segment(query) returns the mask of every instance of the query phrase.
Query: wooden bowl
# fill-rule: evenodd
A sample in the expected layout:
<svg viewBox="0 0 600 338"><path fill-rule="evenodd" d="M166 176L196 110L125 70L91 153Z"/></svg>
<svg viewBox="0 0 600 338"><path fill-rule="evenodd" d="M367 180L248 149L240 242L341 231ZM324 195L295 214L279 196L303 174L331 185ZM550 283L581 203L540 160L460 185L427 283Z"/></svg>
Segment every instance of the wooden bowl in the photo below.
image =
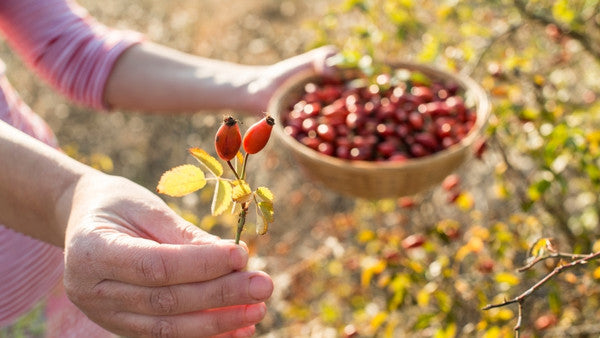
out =
<svg viewBox="0 0 600 338"><path fill-rule="evenodd" d="M414 158L401 162L352 161L325 155L306 146L284 132L281 117L289 112L289 108L299 96L306 83L317 80L318 76L313 72L304 72L288 80L276 93L270 103L268 111L278 122L275 126L274 133L284 148L290 152L307 174L327 187L341 194L368 199L394 198L416 194L434 186L462 165L473 153L472 146L474 142L484 131L491 109L489 98L481 87L471 78L442 71L426 65L407 63L391 64L392 69L405 69L421 72L432 79L456 83L460 87L465 102L476 114L475 124L461 141L445 149L424 157Z"/></svg>

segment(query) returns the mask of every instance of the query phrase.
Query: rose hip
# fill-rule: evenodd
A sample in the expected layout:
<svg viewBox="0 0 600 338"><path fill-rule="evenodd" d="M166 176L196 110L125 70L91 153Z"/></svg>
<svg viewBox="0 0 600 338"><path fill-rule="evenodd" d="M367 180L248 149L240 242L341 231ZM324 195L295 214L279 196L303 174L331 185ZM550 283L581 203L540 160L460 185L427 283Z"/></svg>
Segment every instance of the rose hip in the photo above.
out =
<svg viewBox="0 0 600 338"><path fill-rule="evenodd" d="M239 150L242 141L241 134L238 123L233 117L229 116L224 119L215 136L215 148L218 156L225 161L229 161L235 157Z"/></svg>
<svg viewBox="0 0 600 338"><path fill-rule="evenodd" d="M273 126L275 123L274 119L268 115L263 118L248 128L244 136L243 141L243 147L245 151L249 154L253 154L257 153L265 147L270 137Z"/></svg>

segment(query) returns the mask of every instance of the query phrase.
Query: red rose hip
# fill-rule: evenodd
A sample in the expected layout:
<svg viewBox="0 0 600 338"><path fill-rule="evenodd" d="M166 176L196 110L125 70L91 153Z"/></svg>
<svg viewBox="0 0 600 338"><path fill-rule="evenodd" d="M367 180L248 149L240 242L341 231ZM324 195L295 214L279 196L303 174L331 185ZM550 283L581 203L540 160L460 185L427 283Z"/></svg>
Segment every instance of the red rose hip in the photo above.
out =
<svg viewBox="0 0 600 338"><path fill-rule="evenodd" d="M215 136L215 148L218 156L225 161L229 161L234 158L239 150L242 140L237 120L230 116L224 119Z"/></svg>
<svg viewBox="0 0 600 338"><path fill-rule="evenodd" d="M262 119L251 126L246 132L243 139L243 147L245 151L249 154L254 154L258 152L264 148L269 140L274 123L274 119L268 115Z"/></svg>

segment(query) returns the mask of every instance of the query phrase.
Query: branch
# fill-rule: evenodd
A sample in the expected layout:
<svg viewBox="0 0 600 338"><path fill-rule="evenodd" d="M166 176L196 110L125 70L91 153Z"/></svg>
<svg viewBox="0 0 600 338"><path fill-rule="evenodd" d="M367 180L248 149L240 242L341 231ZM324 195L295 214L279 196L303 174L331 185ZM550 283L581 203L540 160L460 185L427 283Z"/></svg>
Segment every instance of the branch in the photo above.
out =
<svg viewBox="0 0 600 338"><path fill-rule="evenodd" d="M563 33L573 39L578 41L586 50L596 58L600 60L600 49L597 48L598 45L588 36L580 32L571 29L562 24L550 17L532 11L528 9L526 3L521 0L514 0L515 7L525 16L531 20L536 21L544 25L552 24L557 26Z"/></svg>
<svg viewBox="0 0 600 338"><path fill-rule="evenodd" d="M576 259L580 259L588 257L590 255L582 254L576 254L568 253L556 252L543 256L537 257L529 263L522 267L517 270L519 272L523 272L531 268L536 264L540 262L548 259L559 258Z"/></svg>
<svg viewBox="0 0 600 338"><path fill-rule="evenodd" d="M515 298L500 303L487 305L482 309L485 310L501 307L516 303L518 304L519 308L517 324L514 329L518 336L522 321L522 305L526 298L531 295L543 285L551 279L565 270L572 268L579 265L584 265L593 260L600 258L600 251L585 255L569 263L556 266L553 271L549 273L543 278L527 290ZM580 255L574 255L571 257L580 257Z"/></svg>

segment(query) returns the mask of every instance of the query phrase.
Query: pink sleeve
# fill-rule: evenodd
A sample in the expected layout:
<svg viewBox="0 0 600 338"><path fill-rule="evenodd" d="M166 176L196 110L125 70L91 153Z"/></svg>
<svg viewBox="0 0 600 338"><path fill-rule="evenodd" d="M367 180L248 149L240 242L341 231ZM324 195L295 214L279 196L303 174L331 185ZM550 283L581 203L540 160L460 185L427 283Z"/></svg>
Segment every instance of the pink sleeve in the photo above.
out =
<svg viewBox="0 0 600 338"><path fill-rule="evenodd" d="M25 62L54 87L75 102L98 109L107 109L103 97L105 84L115 62L124 50L142 40L142 36L136 32L111 29L97 22L81 7L71 0L1 0L0 5L0 29L8 42L23 58Z"/></svg>

